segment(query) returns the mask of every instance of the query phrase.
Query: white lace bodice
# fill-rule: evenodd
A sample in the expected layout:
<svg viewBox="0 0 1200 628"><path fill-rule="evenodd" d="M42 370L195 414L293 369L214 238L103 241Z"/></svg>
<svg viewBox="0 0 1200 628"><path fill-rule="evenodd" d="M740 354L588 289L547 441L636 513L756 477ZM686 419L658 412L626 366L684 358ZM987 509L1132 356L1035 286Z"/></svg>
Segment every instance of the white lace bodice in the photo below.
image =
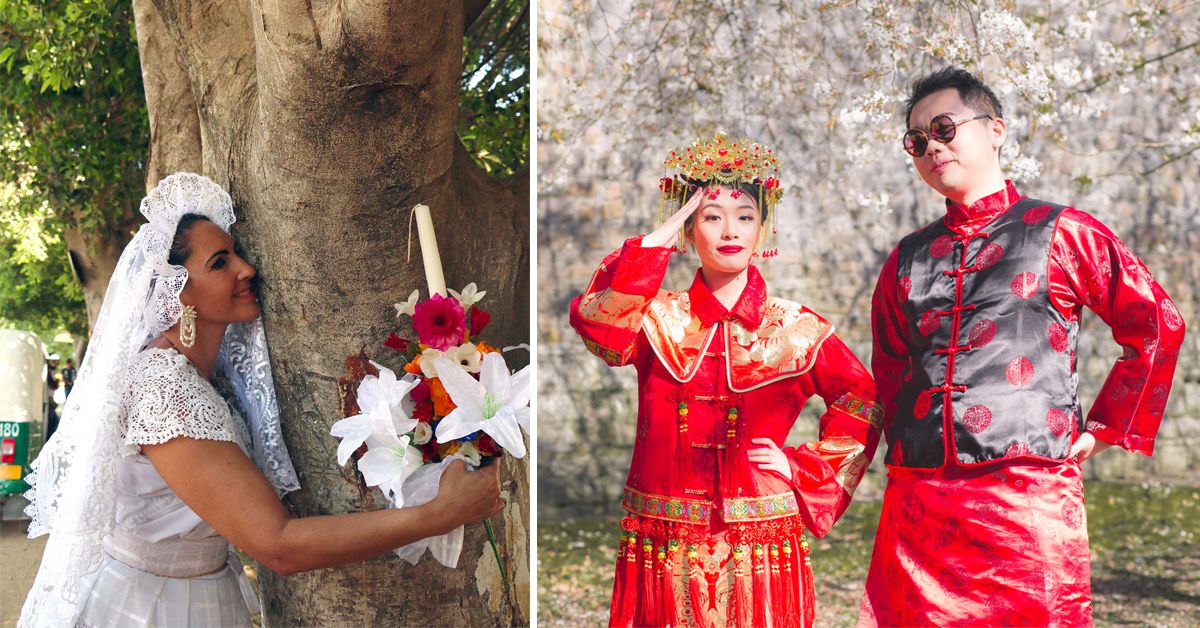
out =
<svg viewBox="0 0 1200 628"><path fill-rule="evenodd" d="M196 174L180 173L162 179L139 208L147 220L123 251L112 276L84 358L57 432L48 440L26 476L30 537L50 534L37 575L22 610L19 626L75 625L97 574L112 564L101 547L115 533L167 522L170 513L178 517L156 534L208 534L200 528L185 529L194 514L173 507L182 504L140 452L140 446L183 436L234 442L244 449L280 494L300 488L282 436L263 320L230 325L222 342L217 371L223 374L247 421L234 411L178 352L155 349L142 351L145 343L178 321L182 307L177 297L188 280L185 267L170 264L168 252L182 214L200 214L227 232L235 219L230 198L217 184Z"/></svg>
<svg viewBox="0 0 1200 628"><path fill-rule="evenodd" d="M233 442L247 452L250 441L246 423L238 411L222 398L211 383L201 377L187 358L173 349L149 348L137 355L130 364L125 380L126 386L121 399L121 415L123 427L124 455L128 457L140 454L140 445L161 444L180 436L198 439Z"/></svg>

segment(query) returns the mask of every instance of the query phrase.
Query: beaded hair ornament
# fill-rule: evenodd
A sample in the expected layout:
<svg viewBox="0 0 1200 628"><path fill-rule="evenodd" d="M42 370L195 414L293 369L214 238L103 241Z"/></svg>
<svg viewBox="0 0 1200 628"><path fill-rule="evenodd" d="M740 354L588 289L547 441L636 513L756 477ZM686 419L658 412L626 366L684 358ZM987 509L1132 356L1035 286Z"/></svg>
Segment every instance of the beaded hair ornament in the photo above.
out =
<svg viewBox="0 0 1200 628"><path fill-rule="evenodd" d="M747 187L756 195L757 205L764 217L757 246L763 257L771 257L778 254L778 249L773 246L776 233L775 208L784 195L779 179L779 159L772 149L748 139L730 140L725 133L718 133L712 139L694 140L691 144L671 151L664 163L665 169L672 172L659 180L661 195L659 224L682 206L697 188L717 185L732 187L734 199L746 192ZM681 249L686 250L686 237L681 233ZM708 192L714 199L720 193Z"/></svg>

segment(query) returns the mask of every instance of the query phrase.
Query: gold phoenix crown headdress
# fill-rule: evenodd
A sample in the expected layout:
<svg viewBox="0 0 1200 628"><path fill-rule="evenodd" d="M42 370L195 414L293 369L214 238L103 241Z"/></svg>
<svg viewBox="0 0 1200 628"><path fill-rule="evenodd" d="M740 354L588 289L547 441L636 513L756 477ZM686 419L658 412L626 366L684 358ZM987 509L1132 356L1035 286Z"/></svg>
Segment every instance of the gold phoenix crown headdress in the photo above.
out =
<svg viewBox="0 0 1200 628"><path fill-rule="evenodd" d="M777 249L766 246L776 233L774 215L776 206L785 193L779 182L779 159L772 149L748 139L730 140L726 134L718 133L712 139L694 140L691 144L671 151L664 162L664 168L676 171L660 179L661 197L659 223L685 203L698 187L708 185L733 186L735 198L743 192L741 184L752 185L756 193L758 206L765 214L763 229L758 248L762 248L764 257L777 255ZM681 242L686 243L686 238L681 238Z"/></svg>

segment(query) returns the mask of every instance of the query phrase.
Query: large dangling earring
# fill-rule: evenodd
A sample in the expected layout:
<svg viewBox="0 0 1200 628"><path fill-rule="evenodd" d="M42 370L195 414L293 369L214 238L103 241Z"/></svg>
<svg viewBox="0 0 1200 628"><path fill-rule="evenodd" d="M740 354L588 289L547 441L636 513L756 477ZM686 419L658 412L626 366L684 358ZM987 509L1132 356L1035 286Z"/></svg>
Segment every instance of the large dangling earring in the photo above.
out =
<svg viewBox="0 0 1200 628"><path fill-rule="evenodd" d="M179 331L179 336L181 344L188 349L195 345L196 332L195 324L196 320L196 311L194 307L190 305L185 305L182 313Z"/></svg>

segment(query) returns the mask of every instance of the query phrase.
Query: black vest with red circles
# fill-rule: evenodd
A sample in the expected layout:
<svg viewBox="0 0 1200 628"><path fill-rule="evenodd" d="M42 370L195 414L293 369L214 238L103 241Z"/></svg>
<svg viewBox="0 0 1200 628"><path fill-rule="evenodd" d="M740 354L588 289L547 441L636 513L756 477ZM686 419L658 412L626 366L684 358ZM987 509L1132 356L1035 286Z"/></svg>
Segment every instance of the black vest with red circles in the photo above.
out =
<svg viewBox="0 0 1200 628"><path fill-rule="evenodd" d="M953 459L960 465L975 465L1008 457L1064 459L1082 420L1076 395L1077 381L1074 360L1078 327L1050 303L1046 275L1055 225L1065 207L1027 198L1022 199L970 237L951 231L941 220L904 238L898 246L898 280L909 330L910 363L897 396L897 410L888 433L887 464L915 468L936 468Z"/></svg>

